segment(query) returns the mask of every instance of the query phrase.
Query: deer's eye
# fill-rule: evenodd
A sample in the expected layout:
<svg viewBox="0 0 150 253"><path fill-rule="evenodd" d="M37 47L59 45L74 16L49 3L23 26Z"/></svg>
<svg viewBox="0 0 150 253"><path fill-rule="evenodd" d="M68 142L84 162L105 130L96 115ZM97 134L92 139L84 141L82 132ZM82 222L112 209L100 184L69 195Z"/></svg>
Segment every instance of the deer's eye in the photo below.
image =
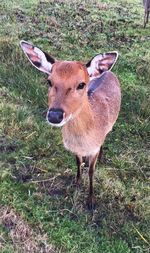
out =
<svg viewBox="0 0 150 253"><path fill-rule="evenodd" d="M84 88L86 84L84 82L80 83L77 87L77 90L82 89Z"/></svg>
<svg viewBox="0 0 150 253"><path fill-rule="evenodd" d="M49 87L52 87L52 84L50 80L47 80L47 83Z"/></svg>

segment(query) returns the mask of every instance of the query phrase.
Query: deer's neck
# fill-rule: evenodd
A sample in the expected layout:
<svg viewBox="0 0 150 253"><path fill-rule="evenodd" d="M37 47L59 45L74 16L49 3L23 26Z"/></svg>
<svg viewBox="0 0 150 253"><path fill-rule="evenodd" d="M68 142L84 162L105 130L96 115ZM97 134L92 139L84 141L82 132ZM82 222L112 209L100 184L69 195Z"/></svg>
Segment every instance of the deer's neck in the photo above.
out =
<svg viewBox="0 0 150 253"><path fill-rule="evenodd" d="M97 138L98 134L97 135L97 130L94 119L92 109L88 101L85 101L81 108L80 112L71 120L65 125L64 125L62 130L64 147L77 155L84 156L88 156L92 154L96 154L98 152L99 148L99 138Z"/></svg>
<svg viewBox="0 0 150 253"><path fill-rule="evenodd" d="M88 99L85 99L84 103L82 105L80 109L79 107L79 111L76 112L73 116L73 117L63 128L69 132L74 133L77 135L85 135L86 132L93 127L93 123L94 123L92 111L91 107L89 103Z"/></svg>

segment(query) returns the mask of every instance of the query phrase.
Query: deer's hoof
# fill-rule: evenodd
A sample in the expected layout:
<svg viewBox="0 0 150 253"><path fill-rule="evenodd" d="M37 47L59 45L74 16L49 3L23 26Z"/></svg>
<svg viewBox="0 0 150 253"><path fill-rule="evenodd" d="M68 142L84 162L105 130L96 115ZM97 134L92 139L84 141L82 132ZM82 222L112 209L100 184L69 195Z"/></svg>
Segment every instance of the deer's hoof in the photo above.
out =
<svg viewBox="0 0 150 253"><path fill-rule="evenodd" d="M77 188L80 188L81 186L82 177L80 176L81 177L76 177L75 183Z"/></svg>
<svg viewBox="0 0 150 253"><path fill-rule="evenodd" d="M87 205L88 210L90 211L94 211L96 207L96 201L94 196L89 196L86 203Z"/></svg>

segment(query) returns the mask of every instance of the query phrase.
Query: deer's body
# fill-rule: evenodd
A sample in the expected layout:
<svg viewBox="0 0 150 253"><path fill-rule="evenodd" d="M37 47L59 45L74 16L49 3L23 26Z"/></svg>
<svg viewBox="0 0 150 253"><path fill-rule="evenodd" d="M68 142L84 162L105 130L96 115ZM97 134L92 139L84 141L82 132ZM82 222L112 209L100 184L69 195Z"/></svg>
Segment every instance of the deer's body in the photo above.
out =
<svg viewBox="0 0 150 253"><path fill-rule="evenodd" d="M150 0L143 0L144 12L144 27L145 29L146 25L148 22L150 11Z"/></svg>
<svg viewBox="0 0 150 253"><path fill-rule="evenodd" d="M118 56L117 52L111 52L104 54L100 54L94 57L91 61L86 64L75 61L57 61L43 52L38 48L25 41L21 41L21 47L31 63L39 70L48 74L49 91L48 92L48 105L47 120L51 125L59 127L62 126L63 143L65 147L76 155L77 167L77 184L80 182L82 165L84 160L88 160L89 166L89 189L88 206L92 209L94 206L93 179L95 165L101 148L107 135L111 130L118 116L120 108L121 98L120 84L116 76L110 71L116 61Z"/></svg>
<svg viewBox="0 0 150 253"><path fill-rule="evenodd" d="M69 150L77 155L85 156L96 155L102 145L103 144L107 134L110 132L118 116L120 108L121 96L120 91L120 87L119 82L117 78L111 71L107 71L102 74L99 78L94 80L89 83L89 87L88 92L83 105L80 112L72 119L65 125L64 125L62 130L64 146Z"/></svg>

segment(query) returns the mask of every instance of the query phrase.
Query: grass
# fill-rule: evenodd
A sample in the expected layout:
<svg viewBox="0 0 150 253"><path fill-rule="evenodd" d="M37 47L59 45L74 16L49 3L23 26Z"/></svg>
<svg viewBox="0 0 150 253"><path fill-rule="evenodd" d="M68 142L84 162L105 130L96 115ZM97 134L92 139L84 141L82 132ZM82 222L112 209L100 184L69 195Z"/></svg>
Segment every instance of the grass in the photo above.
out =
<svg viewBox="0 0 150 253"><path fill-rule="evenodd" d="M114 1L74 1L26 1L8 1L1 3L2 14L0 47L2 52L0 69L1 97L0 109L1 113L1 148L1 174L0 197L1 201L0 212L1 222L0 249L2 253L18 252L101 253L133 253L150 252L150 231L149 227L150 213L149 190L148 181L150 174L150 81L150 48L149 23L146 29L143 29L143 9L141 4L138 0ZM114 69L120 80L122 88L122 108L117 122L113 130L109 135L104 146L104 158L102 162L97 164L95 176L95 187L97 202L97 209L92 213L87 211L85 204L88 182L87 172L85 171L81 188L78 192L74 186L73 182L76 171L76 167L73 155L66 151L62 144L60 129L56 129L47 125L45 118L47 107L47 89L44 76L29 65L18 44L21 39L28 40L49 52L55 57L61 59L75 59L87 61L97 53L114 50L118 50L120 55L118 62Z"/></svg>

